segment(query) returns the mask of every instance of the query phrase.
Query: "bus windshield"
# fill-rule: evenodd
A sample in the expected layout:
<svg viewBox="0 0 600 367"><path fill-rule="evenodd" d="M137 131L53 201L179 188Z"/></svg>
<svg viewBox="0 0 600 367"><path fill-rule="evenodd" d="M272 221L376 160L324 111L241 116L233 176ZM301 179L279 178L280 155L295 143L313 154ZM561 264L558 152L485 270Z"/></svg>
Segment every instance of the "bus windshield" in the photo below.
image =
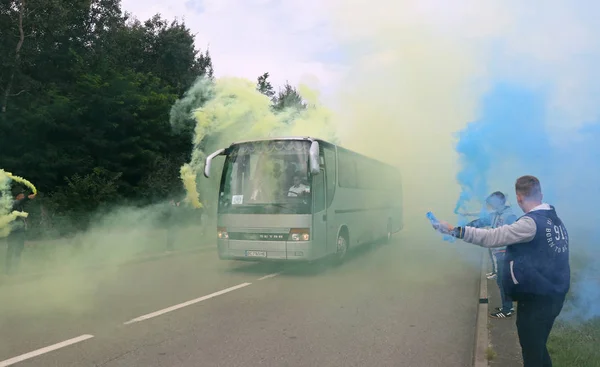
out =
<svg viewBox="0 0 600 367"><path fill-rule="evenodd" d="M229 151L224 165L219 197L219 212L235 214L309 214L311 210L311 190L308 169L310 142L295 140L280 140L245 143L233 146Z"/></svg>

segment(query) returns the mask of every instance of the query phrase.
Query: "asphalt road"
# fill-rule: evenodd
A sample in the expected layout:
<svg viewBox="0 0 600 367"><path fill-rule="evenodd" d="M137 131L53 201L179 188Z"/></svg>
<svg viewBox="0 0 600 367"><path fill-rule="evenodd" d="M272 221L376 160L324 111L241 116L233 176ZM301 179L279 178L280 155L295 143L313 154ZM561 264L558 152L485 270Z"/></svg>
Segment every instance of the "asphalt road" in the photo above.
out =
<svg viewBox="0 0 600 367"><path fill-rule="evenodd" d="M16 366L145 366L415 366L470 366L472 361L478 288L480 249L461 243L447 244L429 230L425 236L404 232L396 235L391 243L356 252L342 266L330 267L318 264L309 266L245 263L220 261L213 250L93 271L57 276L33 283L0 286L0 367L24 358Z"/></svg>

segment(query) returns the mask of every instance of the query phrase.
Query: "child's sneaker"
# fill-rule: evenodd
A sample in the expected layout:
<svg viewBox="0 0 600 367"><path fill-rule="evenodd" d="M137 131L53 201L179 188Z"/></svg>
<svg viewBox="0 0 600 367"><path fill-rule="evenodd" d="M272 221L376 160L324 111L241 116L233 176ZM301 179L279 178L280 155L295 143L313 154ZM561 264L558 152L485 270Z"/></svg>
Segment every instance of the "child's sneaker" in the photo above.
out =
<svg viewBox="0 0 600 367"><path fill-rule="evenodd" d="M511 311L506 312L502 311L497 311L499 312L491 313L490 316L494 318L500 318L498 319L505 318L509 318L512 316L513 312Z"/></svg>

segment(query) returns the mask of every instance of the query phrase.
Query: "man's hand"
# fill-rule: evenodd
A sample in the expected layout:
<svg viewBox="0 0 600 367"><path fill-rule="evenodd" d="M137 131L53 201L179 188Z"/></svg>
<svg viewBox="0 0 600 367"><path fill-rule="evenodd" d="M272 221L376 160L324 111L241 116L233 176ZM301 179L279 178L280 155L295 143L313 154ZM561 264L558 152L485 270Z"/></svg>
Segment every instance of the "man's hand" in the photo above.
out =
<svg viewBox="0 0 600 367"><path fill-rule="evenodd" d="M31 194L29 195L28 196L29 199L34 199L36 196L36 194Z"/></svg>
<svg viewBox="0 0 600 367"><path fill-rule="evenodd" d="M448 223L444 221L440 221L440 224L441 226L449 231L451 231L455 228L453 226Z"/></svg>
<svg viewBox="0 0 600 367"><path fill-rule="evenodd" d="M434 228L435 229L441 232L441 233L448 234L454 229L454 227L448 223L444 221L439 221L438 224L433 226Z"/></svg>

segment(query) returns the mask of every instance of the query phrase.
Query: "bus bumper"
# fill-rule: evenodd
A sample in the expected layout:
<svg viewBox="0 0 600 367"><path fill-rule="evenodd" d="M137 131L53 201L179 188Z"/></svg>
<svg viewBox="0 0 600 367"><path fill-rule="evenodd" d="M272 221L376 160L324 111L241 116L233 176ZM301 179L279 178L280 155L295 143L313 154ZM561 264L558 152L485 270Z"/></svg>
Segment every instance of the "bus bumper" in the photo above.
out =
<svg viewBox="0 0 600 367"><path fill-rule="evenodd" d="M301 242L289 241L267 241L269 242L256 241L218 240L218 255L221 260L269 261L310 261L315 259L312 249L312 241Z"/></svg>

